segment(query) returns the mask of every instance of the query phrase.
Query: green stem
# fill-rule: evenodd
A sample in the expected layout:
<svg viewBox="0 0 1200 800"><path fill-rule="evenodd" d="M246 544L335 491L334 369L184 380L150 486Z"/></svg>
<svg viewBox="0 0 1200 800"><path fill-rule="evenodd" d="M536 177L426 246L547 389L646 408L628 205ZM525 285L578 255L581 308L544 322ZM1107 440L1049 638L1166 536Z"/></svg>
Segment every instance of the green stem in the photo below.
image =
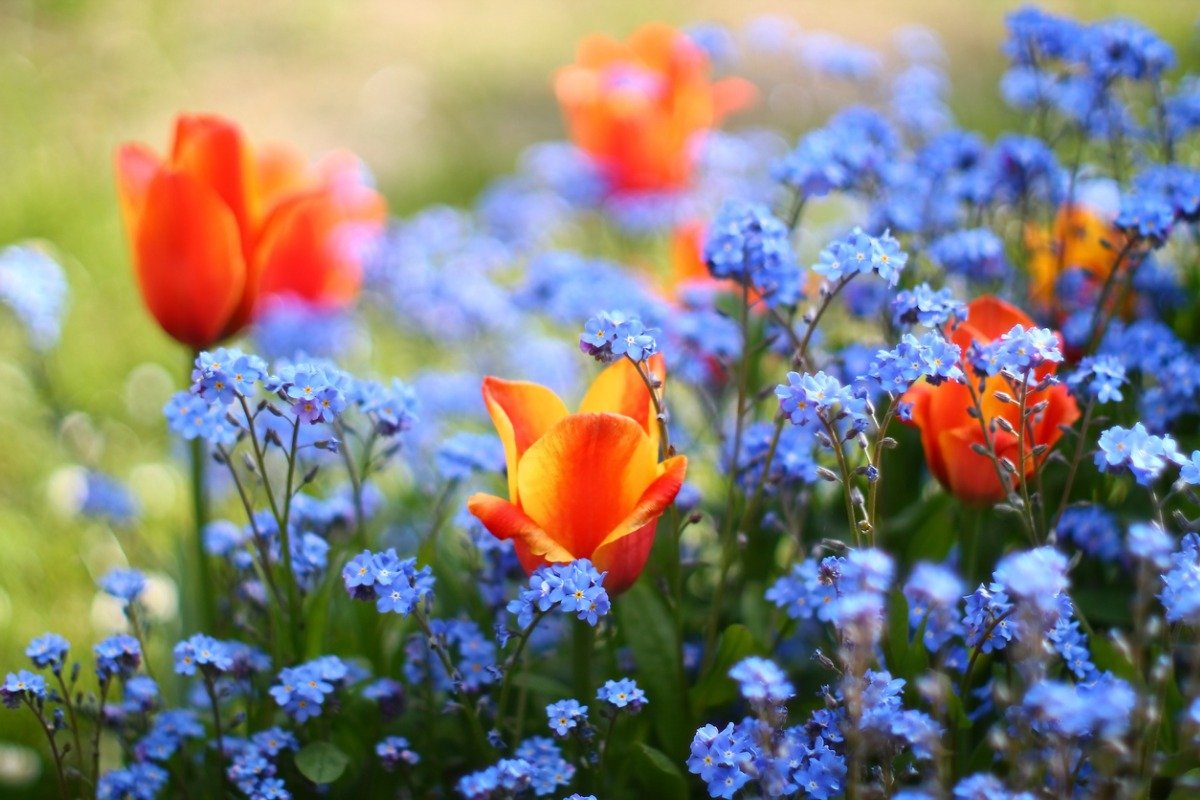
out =
<svg viewBox="0 0 1200 800"><path fill-rule="evenodd" d="M574 688L575 696L582 701L588 700L591 693L591 663L594 646L594 628L584 621L574 621L573 626L573 657L572 661Z"/></svg>
<svg viewBox="0 0 1200 800"><path fill-rule="evenodd" d="M194 589L197 606L197 630L212 631L217 635L221 632L215 628L216 612L210 564L203 540L204 531L209 519L209 514L206 481L207 454L205 441L198 437L190 441L191 493L192 497L194 564L193 572L195 584Z"/></svg>
<svg viewBox="0 0 1200 800"><path fill-rule="evenodd" d="M287 458L288 465L283 504L282 517L279 522L281 548L287 584L288 606L288 622L292 638L295 659L299 661L303 656L302 612L290 545L290 536L289 525L296 464L298 460L297 450L300 422L297 418L293 423L293 430Z"/></svg>
<svg viewBox="0 0 1200 800"><path fill-rule="evenodd" d="M203 681L210 704L213 716L216 745L217 772L216 779L218 790L217 797L224 795L224 785L226 774L224 763L223 741L221 727L221 721L218 700L213 679L206 674Z"/></svg>
<svg viewBox="0 0 1200 800"><path fill-rule="evenodd" d="M63 677L61 667L53 672L63 695L63 701L72 730L74 743L76 752L75 756L80 782L84 776L83 750L80 730L74 701Z"/></svg>
<svg viewBox="0 0 1200 800"><path fill-rule="evenodd" d="M37 718L40 726L47 739L55 765L56 781L59 789L59 793L63 800L68 800L69 796L62 760L62 755L58 748L52 726L48 724L43 714L33 700L25 699L26 703Z"/></svg>

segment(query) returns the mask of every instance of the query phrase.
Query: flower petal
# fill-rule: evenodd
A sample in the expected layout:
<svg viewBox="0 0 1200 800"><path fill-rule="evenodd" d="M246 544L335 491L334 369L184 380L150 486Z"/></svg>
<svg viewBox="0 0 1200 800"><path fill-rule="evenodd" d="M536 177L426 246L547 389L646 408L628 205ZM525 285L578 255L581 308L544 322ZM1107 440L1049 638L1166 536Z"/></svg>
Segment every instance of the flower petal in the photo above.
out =
<svg viewBox="0 0 1200 800"><path fill-rule="evenodd" d="M138 280L146 305L167 333L179 341L198 349L207 347L219 340L242 295L246 274L236 223L232 213L213 190L189 175L172 169L162 169L151 181L145 193L143 210L134 235L134 255Z"/></svg>
<svg viewBox="0 0 1200 800"><path fill-rule="evenodd" d="M177 117L171 161L172 165L208 186L217 194L232 213L245 245L244 255L248 261L253 228L255 194L252 156L239 128L232 122L216 115L202 114L198 115L181 115Z"/></svg>
<svg viewBox="0 0 1200 800"><path fill-rule="evenodd" d="M490 416L505 450L510 501L519 503L518 486L518 464L525 451L554 425L569 414L566 406L552 390L535 383L519 381L509 381L489 376L484 378L482 386L483 397Z"/></svg>
<svg viewBox="0 0 1200 800"><path fill-rule="evenodd" d="M130 243L134 242L134 234L145 204L145 196L153 177L162 167L162 160L152 149L142 144L132 143L121 146L117 151L115 161L115 168L118 192L123 220Z"/></svg>
<svg viewBox="0 0 1200 800"><path fill-rule="evenodd" d="M623 358L604 369L592 383L579 406L580 413L619 413L634 419L657 444L658 438L658 426L651 396L635 365L628 358ZM665 384L665 364L660 354L651 357L646 363L648 372L661 382Z"/></svg>
<svg viewBox="0 0 1200 800"><path fill-rule="evenodd" d="M636 509L641 498L659 475L656 449L642 427L628 417L615 414L580 413L565 417L530 446L519 460L518 481L521 509L556 541L577 557L591 557L596 548Z"/></svg>
<svg viewBox="0 0 1200 800"><path fill-rule="evenodd" d="M468 499L467 509L499 540L513 540L523 565L529 573L542 562L565 562L574 560L574 556L554 540L519 508L506 500L488 494L476 493ZM533 566L526 566L527 560Z"/></svg>
<svg viewBox="0 0 1200 800"><path fill-rule="evenodd" d="M641 573L653 542L657 520L678 494L686 475L687 461L686 456L675 456L659 465L659 475L643 493L630 513L609 533L595 550L592 559L598 569L610 572L604 586L613 594L628 588Z"/></svg>
<svg viewBox="0 0 1200 800"><path fill-rule="evenodd" d="M949 491L965 503L972 505L986 505L1000 501L1008 495L1010 487L1002 486L990 457L974 452L974 444L983 444L983 436L978 424L973 423L937 432L938 444L946 469L944 483ZM999 430L993 436L998 453L1001 457L1008 456L1016 464L1015 450L1016 438Z"/></svg>
<svg viewBox="0 0 1200 800"><path fill-rule="evenodd" d="M1024 327L1034 327L1034 322L1024 312L1015 306L992 295L986 295L977 298L968 304L968 319L951 332L950 339L965 352L972 341L983 343L991 342L1009 331L1018 324Z"/></svg>

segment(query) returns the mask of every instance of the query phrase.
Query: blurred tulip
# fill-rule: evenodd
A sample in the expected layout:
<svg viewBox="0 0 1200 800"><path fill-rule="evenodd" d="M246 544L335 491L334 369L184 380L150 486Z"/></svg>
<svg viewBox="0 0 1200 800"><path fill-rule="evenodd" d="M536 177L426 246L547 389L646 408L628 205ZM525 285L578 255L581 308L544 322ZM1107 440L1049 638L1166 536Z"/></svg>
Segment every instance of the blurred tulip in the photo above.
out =
<svg viewBox="0 0 1200 800"><path fill-rule="evenodd" d="M177 118L172 149L165 159L143 144L123 144L116 153L116 173L122 212L143 299L152 314L170 337L199 350L238 332L252 319L265 298L289 296L323 309L344 306L356 297L361 281L361 261L367 244L382 231L386 210L382 197L366 183L359 161L349 154L335 153L311 169L297 153L278 147L252 151L235 123L212 115L182 115Z"/></svg>
<svg viewBox="0 0 1200 800"><path fill-rule="evenodd" d="M951 381L934 386L922 380L910 388L900 401L912 404L911 423L920 429L922 445L929 469L946 489L968 504L985 505L1005 499L1012 488L1002 485L990 458L975 452L974 447L986 444L979 420L968 414L973 402L967 385ZM1071 425L1079 416L1079 409L1065 386L1060 384L1028 395L1027 407L1046 401L1046 409L1033 417L1025 445L1024 473L1028 477L1049 451L1036 458L1031 453L1036 445L1053 446L1061 436L1060 425ZM969 303L967 320L947 334L965 353L971 342L986 343L994 341L1017 325L1034 327L1032 320L1019 309L993 296L982 296ZM1003 418L1013 430L1019 429L1020 410L1016 403L999 401L994 394L998 391L1008 392L1010 388L1001 375L987 378L982 393L983 417L988 425L997 455L1018 466L1021 462L1017 435L992 424L995 419ZM1037 375L1040 380L1053 373L1057 366L1048 362L1038 369ZM964 361L962 370L970 376L972 368Z"/></svg>
<svg viewBox="0 0 1200 800"><path fill-rule="evenodd" d="M1052 229L1030 226L1026 232L1026 243L1029 253L1030 297L1037 306L1060 317L1065 310L1093 305L1104 283L1111 274L1125 240L1123 235L1105 216L1082 205L1063 206L1057 213ZM1085 285L1081 289L1085 297L1058 297L1058 279L1068 270L1079 270Z"/></svg>
<svg viewBox="0 0 1200 800"><path fill-rule="evenodd" d="M607 367L590 387L577 413L571 414L555 393L539 384L484 378L483 397L506 452L509 500L477 493L468 500L468 508L496 538L513 540L518 559L528 574L544 564L589 558L599 570L609 572L604 586L611 595L631 587L643 569L651 548L659 515L672 503L683 482L687 461L683 455L658 462L658 428L650 395L633 365L626 359ZM652 359L652 368L661 376L661 359Z"/></svg>
<svg viewBox="0 0 1200 800"><path fill-rule="evenodd" d="M555 78L556 93L575 143L597 162L613 193L677 190L690 183L697 135L716 126L724 115L749 103L755 94L752 85L738 78L711 82L709 58L683 32L662 24L650 24L637 29L625 43L600 35L589 36L579 46L575 63L560 70Z"/></svg>

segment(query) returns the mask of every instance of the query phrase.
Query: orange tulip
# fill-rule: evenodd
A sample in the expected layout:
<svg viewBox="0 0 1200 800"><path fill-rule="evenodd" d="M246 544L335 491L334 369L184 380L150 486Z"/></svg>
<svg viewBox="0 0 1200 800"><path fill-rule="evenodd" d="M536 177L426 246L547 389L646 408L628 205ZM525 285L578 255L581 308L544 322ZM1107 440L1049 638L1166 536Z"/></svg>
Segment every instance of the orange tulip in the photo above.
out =
<svg viewBox="0 0 1200 800"><path fill-rule="evenodd" d="M297 154L280 147L252 151L233 122L211 115L182 115L177 118L172 149L165 159L143 144L124 144L116 152L116 173L123 218L143 299L165 332L182 343L200 350L236 333L249 322L265 299L288 295L319 307L338 307L352 302L359 290L364 243L381 232L386 212L382 197L363 182L358 161L347 154L335 154L311 170Z"/></svg>
<svg viewBox="0 0 1200 800"><path fill-rule="evenodd" d="M901 400L912 404L911 423L920 429L922 445L929 468L943 486L966 503L977 505L994 503L1007 497L1014 486L1002 484L989 457L975 452L973 447L986 444L979 420L970 416L967 409L973 406L969 388L963 384L947 381L937 386L921 381L911 387ZM1027 478L1048 454L1048 450L1035 460L1031 452L1035 445L1053 446L1061 436L1060 425L1071 425L1079 416L1079 409L1064 385L1056 385L1039 392L1031 392L1027 399L1027 407L1046 400L1047 407L1032 420L1026 437L1023 469ZM965 353L971 342L988 343L998 338L1018 324L1029 328L1034 324L1021 310L995 297L983 296L968 305L968 319L949 334L951 338ZM994 396L997 390L1010 391L1003 377L998 375L986 379L982 397L983 416L992 431L991 421L1002 416L1015 430L1019 430L1019 407L1014 403L1003 403ZM1021 465L1017 435L997 428L990 435L997 454L1015 465ZM1039 380L1054 372L1056 365L1049 362L1038 369ZM962 369L970 375L970 368L964 359Z"/></svg>
<svg viewBox="0 0 1200 800"><path fill-rule="evenodd" d="M631 363L624 359L605 369L588 390L577 413L569 413L561 399L549 389L538 384L487 377L483 383L483 397L506 452L509 499L478 493L468 499L468 508L496 538L513 540L518 559L528 574L543 565L589 558L599 570L608 572L604 587L613 595L630 587L642 572L653 542L657 520L679 492L686 470L686 456L676 456L658 462L658 428L650 395ZM652 367L661 376L661 361L655 358Z"/></svg>
<svg viewBox="0 0 1200 800"><path fill-rule="evenodd" d="M579 46L575 63L560 70L556 77L556 93L575 143L596 161L614 193L675 190L689 185L693 163L694 137L718 124L724 115L751 102L754 87L739 78L711 82L708 57L682 32L662 24L650 24L637 29L625 43L602 35L588 36Z"/></svg>
<svg viewBox="0 0 1200 800"><path fill-rule="evenodd" d="M1084 206L1079 204L1062 207L1058 212L1051 230L1031 226L1026 232L1026 242L1029 252L1030 296L1040 307L1056 313L1060 310L1059 300L1056 296L1056 282L1063 271L1070 269L1082 270L1097 292L1113 270L1119 252L1125 241L1123 234L1107 219Z"/></svg>

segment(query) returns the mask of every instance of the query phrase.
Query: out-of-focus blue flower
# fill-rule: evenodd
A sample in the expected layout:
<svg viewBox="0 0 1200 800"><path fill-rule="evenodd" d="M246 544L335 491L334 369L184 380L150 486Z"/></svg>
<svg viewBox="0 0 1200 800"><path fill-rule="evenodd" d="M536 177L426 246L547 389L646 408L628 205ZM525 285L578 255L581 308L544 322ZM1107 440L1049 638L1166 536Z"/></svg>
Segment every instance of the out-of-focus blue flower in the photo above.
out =
<svg viewBox="0 0 1200 800"><path fill-rule="evenodd" d="M54 633L47 633L31 640L24 654L30 659L36 668L47 668L56 673L62 669L70 645L66 639Z"/></svg>
<svg viewBox="0 0 1200 800"><path fill-rule="evenodd" d="M261 311L257 312L251 331L251 336L259 352L269 359L333 358L343 354L366 336L366 332L355 317L343 310L319 308L310 303L283 297L271 297Z"/></svg>
<svg viewBox="0 0 1200 800"><path fill-rule="evenodd" d="M132 492L123 484L110 476L95 470L86 470L84 477L84 487L79 510L82 515L93 518L105 520L114 525L119 526L129 525L135 521L139 512L138 503Z"/></svg>
<svg viewBox="0 0 1200 800"><path fill-rule="evenodd" d="M1099 448L1095 455L1096 468L1105 472L1118 472L1128 468L1140 485L1149 485L1161 475L1170 464L1181 465L1185 460L1173 438L1168 435L1157 436L1151 434L1142 423L1138 422L1131 428L1114 426L1102 432L1098 442Z"/></svg>
<svg viewBox="0 0 1200 800"><path fill-rule="evenodd" d="M865 81L878 73L882 65L882 59L878 53L867 47L826 32L819 32L806 35L800 40L799 53L801 62L811 70L826 76L855 81Z"/></svg>
<svg viewBox="0 0 1200 800"><path fill-rule="evenodd" d="M39 351L46 351L58 343L61 330L61 321L67 303L68 287L63 268L42 248L32 244L15 244L0 250L0 302L8 306L27 331L30 343Z"/></svg>
<svg viewBox="0 0 1200 800"><path fill-rule="evenodd" d="M983 175L989 196L1000 202L1017 205L1024 198L1057 201L1061 192L1063 173L1054 154L1045 143L1035 137L1012 134L1006 134L997 139L987 157Z"/></svg>
<svg viewBox="0 0 1200 800"><path fill-rule="evenodd" d="M1073 542L1087 554L1105 561L1115 560L1121 554L1122 546L1117 518L1111 512L1101 506L1092 504L1071 506L1063 510L1055 529L1059 539Z"/></svg>
<svg viewBox="0 0 1200 800"><path fill-rule="evenodd" d="M981 282L1002 280L1010 273L1010 267L1005 257L1003 243L991 230L984 228L974 228L957 231L946 235L931 243L927 252L930 258L948 272Z"/></svg>
<svg viewBox="0 0 1200 800"><path fill-rule="evenodd" d="M153 763L135 763L126 768L111 770L101 776L96 787L96 800L156 800L169 782L169 772Z"/></svg>
<svg viewBox="0 0 1200 800"><path fill-rule="evenodd" d="M924 624L923 643L932 652L936 652L948 643L950 639L963 633L958 605L964 593L963 581L949 568L927 562L920 562L915 566L903 588L903 593L908 604L910 629L915 631Z"/></svg>
<svg viewBox="0 0 1200 800"><path fill-rule="evenodd" d="M129 678L141 664L142 652L138 639L126 634L119 634L109 637L96 644L93 649L95 657L95 670L100 681L104 683L115 677Z"/></svg>
<svg viewBox="0 0 1200 800"><path fill-rule="evenodd" d="M802 294L800 271L793 252L788 228L763 205L739 200L727 200L709 227L703 251L704 259L713 277L730 279L755 291L769 306L795 306Z"/></svg>
<svg viewBox="0 0 1200 800"><path fill-rule="evenodd" d="M902 290L896 294L891 304L892 323L898 327L920 324L927 327L933 328L964 321L968 318L968 307L954 296L949 288L934 290L926 283L921 283L911 289Z"/></svg>
<svg viewBox="0 0 1200 800"><path fill-rule="evenodd" d="M1170 556L1170 566L1162 577L1163 585L1159 598L1166 611L1167 622L1182 622L1193 627L1200 622L1200 536L1194 533L1189 533L1183 538L1177 551Z"/></svg>
<svg viewBox="0 0 1200 800"><path fill-rule="evenodd" d="M1077 396L1094 398L1097 402L1104 403L1123 400L1121 388L1127 381L1125 366L1113 356L1087 356L1080 361L1075 370L1067 379L1068 385Z"/></svg>
<svg viewBox="0 0 1200 800"><path fill-rule="evenodd" d="M376 744L375 751L384 769L388 771L393 771L402 765L412 766L421 762L418 754L412 750L407 739L401 736L388 736Z"/></svg>
<svg viewBox="0 0 1200 800"><path fill-rule="evenodd" d="M439 448L435 457L438 471L445 480L464 480L476 472L493 473L503 472L505 465L503 446L498 437L493 434L458 433L445 440Z"/></svg>
<svg viewBox="0 0 1200 800"><path fill-rule="evenodd" d="M99 581L100 588L107 594L125 603L131 603L138 599L146 587L146 578L139 570L118 568L109 571Z"/></svg>
<svg viewBox="0 0 1200 800"><path fill-rule="evenodd" d="M795 689L781 668L774 662L768 659L752 656L744 659L733 666L728 674L739 686L740 693L753 707L766 709L781 705L793 697L795 693Z"/></svg>

